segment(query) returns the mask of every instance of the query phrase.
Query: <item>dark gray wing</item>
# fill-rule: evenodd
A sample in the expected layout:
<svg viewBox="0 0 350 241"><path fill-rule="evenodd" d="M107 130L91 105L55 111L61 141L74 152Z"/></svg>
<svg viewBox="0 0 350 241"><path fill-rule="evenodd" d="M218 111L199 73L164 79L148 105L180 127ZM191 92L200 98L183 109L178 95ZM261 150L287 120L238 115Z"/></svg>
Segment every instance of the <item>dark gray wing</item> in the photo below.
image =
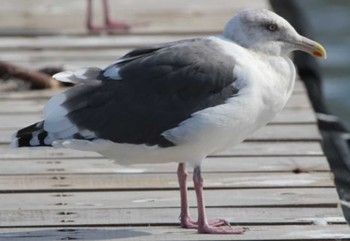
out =
<svg viewBox="0 0 350 241"><path fill-rule="evenodd" d="M214 41L207 39L193 39L160 45L156 45L146 48L137 49L129 53L101 72L99 76L100 83L96 84L76 86L66 93L66 101L61 105L68 110L67 118L80 129L85 129L95 132L97 137L111 140L120 143L126 143L156 145L164 147L174 145L162 136L162 132L175 127L180 123L190 117L192 113L210 107L222 104L239 91L232 85L235 79L233 75L234 60L223 53ZM84 138L77 133L74 138Z"/></svg>

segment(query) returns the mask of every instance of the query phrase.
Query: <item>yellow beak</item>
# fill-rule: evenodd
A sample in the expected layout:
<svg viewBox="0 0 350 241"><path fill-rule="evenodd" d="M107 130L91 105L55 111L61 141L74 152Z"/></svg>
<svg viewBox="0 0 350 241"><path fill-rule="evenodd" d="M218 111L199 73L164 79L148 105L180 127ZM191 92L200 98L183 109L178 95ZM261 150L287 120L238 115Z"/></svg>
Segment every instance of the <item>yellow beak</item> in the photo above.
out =
<svg viewBox="0 0 350 241"><path fill-rule="evenodd" d="M323 46L315 41L312 40L304 37L302 37L301 41L296 45L298 50L300 50L308 53L312 55L313 56L327 59L327 55L326 51Z"/></svg>

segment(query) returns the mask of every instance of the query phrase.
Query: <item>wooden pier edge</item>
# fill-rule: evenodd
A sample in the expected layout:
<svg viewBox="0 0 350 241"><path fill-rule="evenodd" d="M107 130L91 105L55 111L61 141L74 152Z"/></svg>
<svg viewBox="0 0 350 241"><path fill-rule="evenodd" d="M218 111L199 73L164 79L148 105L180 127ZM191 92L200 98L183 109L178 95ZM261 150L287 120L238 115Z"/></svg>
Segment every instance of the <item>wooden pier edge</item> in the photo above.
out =
<svg viewBox="0 0 350 241"><path fill-rule="evenodd" d="M313 108L317 115L317 119L318 127L322 136L322 146L332 171L336 185L343 213L348 223L350 223L350 145L347 137L349 136L349 131L342 123L340 119L332 115L326 106L322 89L322 78L318 64L314 58L302 53L296 53L294 61L297 67L299 75L305 86ZM283 2L276 0L270 0L273 9L279 14L284 17L295 26L297 31L304 35L310 36L309 30L304 27L308 21L299 3L292 0L288 0Z"/></svg>

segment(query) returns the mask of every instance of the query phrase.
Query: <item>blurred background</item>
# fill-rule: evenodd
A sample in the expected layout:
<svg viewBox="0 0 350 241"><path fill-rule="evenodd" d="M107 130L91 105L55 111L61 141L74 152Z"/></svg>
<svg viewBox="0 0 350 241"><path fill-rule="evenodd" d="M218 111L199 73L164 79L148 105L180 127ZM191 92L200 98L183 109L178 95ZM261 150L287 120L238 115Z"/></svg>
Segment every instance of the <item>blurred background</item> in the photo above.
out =
<svg viewBox="0 0 350 241"><path fill-rule="evenodd" d="M108 9L113 20L130 26L129 30L95 31L87 29L88 0L12 0L2 2L0 10L0 60L31 68L38 68L52 66L67 69L74 69L89 65L95 65L102 67L138 45L150 44L154 41L163 42L167 40L166 35L173 33L179 34L179 38L216 34L220 32L224 23L233 15L233 9L243 8L249 2L253 2L256 7L264 6L265 1L259 0L238 1L232 0L108 0ZM312 33L315 39L324 45L328 53L328 59L319 61L324 79L323 86L326 102L330 112L340 117L350 130L350 13L350 0L296 0L303 6ZM100 26L104 25L103 5L101 0L92 0L92 11L94 24ZM0 83L0 91L14 91L29 88L28 84L8 81L9 77ZM148 35L160 35L149 42L143 43L134 38L125 39L129 36ZM104 47L98 47L102 40Z"/></svg>
<svg viewBox="0 0 350 241"><path fill-rule="evenodd" d="M297 0L302 5L309 21L310 29L315 38L324 45L328 53L328 57L326 61L319 61L323 77L323 90L327 106L330 112L341 118L349 130L350 128L350 1L344 0L306 0L308 1Z"/></svg>

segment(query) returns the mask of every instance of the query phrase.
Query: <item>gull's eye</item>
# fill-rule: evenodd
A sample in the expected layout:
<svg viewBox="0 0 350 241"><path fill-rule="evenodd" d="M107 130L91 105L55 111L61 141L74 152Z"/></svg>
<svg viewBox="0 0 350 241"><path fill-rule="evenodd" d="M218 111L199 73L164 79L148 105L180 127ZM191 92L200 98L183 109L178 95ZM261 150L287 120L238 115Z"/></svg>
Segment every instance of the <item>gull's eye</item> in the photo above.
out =
<svg viewBox="0 0 350 241"><path fill-rule="evenodd" d="M271 32L273 32L277 30L278 28L276 24L267 24L266 27L266 29L270 31Z"/></svg>

